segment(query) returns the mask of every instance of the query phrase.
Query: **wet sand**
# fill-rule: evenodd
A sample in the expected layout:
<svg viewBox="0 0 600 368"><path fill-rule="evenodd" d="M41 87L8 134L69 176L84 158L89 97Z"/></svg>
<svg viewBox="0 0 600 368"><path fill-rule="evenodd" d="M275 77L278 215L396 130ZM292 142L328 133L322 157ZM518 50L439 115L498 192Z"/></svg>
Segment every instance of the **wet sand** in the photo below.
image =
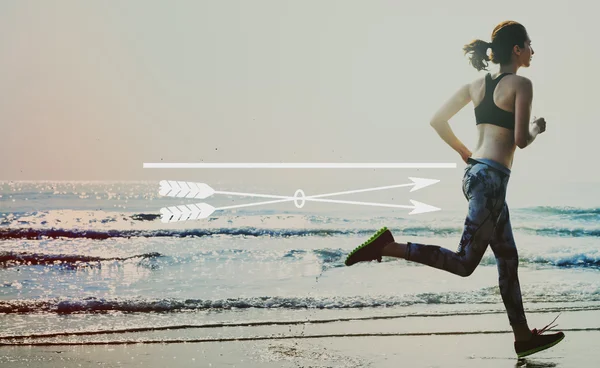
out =
<svg viewBox="0 0 600 368"><path fill-rule="evenodd" d="M562 314L558 321L566 335L566 339L552 348L519 361L514 353L512 334L507 330L494 330L490 328L504 322L505 315L484 315L407 318L373 321L350 321L300 326L262 326L238 328L225 334L227 328L213 329L209 335L193 329L174 331L146 332L99 336L45 339L44 343L57 344L49 346L0 346L0 367L132 367L137 366L160 367L422 367L595 367L600 358L598 343L600 336L600 311L570 311ZM530 327L543 327L539 322L550 322L554 316L547 313L530 314ZM5 343L40 343L37 339L3 341ZM145 341L141 343L121 344L126 341Z"/></svg>

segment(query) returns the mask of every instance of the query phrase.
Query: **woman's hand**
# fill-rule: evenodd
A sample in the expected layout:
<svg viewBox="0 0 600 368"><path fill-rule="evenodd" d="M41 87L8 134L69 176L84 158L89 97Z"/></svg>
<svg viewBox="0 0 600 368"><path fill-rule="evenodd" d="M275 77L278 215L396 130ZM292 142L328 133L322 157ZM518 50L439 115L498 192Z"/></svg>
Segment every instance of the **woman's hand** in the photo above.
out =
<svg viewBox="0 0 600 368"><path fill-rule="evenodd" d="M531 124L533 129L536 129L536 133L539 134L545 132L546 128L546 122L544 118L543 117L541 118L535 119Z"/></svg>
<svg viewBox="0 0 600 368"><path fill-rule="evenodd" d="M472 156L472 152L467 148L466 147L460 152L462 160L466 163L467 163L467 160Z"/></svg>

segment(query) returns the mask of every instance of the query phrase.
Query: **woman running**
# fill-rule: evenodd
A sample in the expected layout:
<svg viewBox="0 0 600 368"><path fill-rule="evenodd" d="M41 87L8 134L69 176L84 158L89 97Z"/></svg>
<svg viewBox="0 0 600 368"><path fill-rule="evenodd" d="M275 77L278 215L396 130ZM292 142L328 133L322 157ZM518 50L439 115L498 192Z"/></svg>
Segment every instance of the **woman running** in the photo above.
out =
<svg viewBox="0 0 600 368"><path fill-rule="evenodd" d="M525 316L518 277L518 256L505 199L514 153L517 147L522 149L529 146L546 128L546 121L542 117L530 123L532 96L532 84L530 80L516 74L520 67L529 67L534 52L531 46L531 41L524 26L514 21L504 21L493 30L491 43L476 39L463 47L465 54L470 53L470 62L478 71L487 69L488 61L501 65L497 74L488 73L483 77L463 86L449 99L433 117L430 124L442 139L460 155L467 165L464 174L462 185L463 194L468 201L468 210L460 243L456 252L438 246L413 243L397 243L387 228L382 229L348 255L345 264L350 266L358 262L376 260L380 262L382 256L396 257L423 264L466 277L472 274L490 244L496 259L499 276L499 288L515 338L514 346L518 357L523 357L551 347L564 339L564 333L542 334L547 328L530 330ZM478 133L478 142L473 154L454 134L448 121L472 100ZM491 60L486 53L491 47Z"/></svg>

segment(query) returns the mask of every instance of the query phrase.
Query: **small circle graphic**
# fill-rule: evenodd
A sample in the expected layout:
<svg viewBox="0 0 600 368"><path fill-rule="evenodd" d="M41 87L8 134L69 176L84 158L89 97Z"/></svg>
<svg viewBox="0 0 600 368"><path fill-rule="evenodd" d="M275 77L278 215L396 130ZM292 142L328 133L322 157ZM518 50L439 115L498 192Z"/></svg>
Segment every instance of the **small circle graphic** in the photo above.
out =
<svg viewBox="0 0 600 368"><path fill-rule="evenodd" d="M305 198L305 194L303 190L301 189L297 189L294 195L295 199L294 198L294 203L297 208L302 208L305 204L306 200L303 198ZM299 204L299 200L301 201Z"/></svg>

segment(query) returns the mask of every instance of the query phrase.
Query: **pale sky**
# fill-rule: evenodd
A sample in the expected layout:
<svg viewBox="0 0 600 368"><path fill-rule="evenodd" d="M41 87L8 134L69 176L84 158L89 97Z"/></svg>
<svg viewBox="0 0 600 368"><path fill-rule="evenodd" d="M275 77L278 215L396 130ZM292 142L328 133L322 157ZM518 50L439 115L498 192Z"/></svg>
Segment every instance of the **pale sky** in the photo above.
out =
<svg viewBox="0 0 600 368"><path fill-rule="evenodd" d="M459 168L447 177L459 178L464 165L428 124L433 113L459 86L485 74L474 69L462 53L462 46L477 37L489 42L494 25L508 19L522 22L529 31L535 55L530 68L518 71L534 83L533 115L546 117L547 129L531 146L517 152L512 175L518 182L579 180L600 181L598 166L600 126L596 109L600 78L595 66L600 65L597 23L598 7L589 1L554 2L540 1L419 1L279 1L5 1L0 2L0 180L150 180L167 178L179 181L202 175L227 179L243 177L247 180L284 176L282 172L253 173L229 170L202 172L142 169L143 162L382 162L456 162ZM458 137L473 150L477 138L472 103L450 122ZM363 173L285 172L286 177L302 176L313 180L348 180Z"/></svg>

